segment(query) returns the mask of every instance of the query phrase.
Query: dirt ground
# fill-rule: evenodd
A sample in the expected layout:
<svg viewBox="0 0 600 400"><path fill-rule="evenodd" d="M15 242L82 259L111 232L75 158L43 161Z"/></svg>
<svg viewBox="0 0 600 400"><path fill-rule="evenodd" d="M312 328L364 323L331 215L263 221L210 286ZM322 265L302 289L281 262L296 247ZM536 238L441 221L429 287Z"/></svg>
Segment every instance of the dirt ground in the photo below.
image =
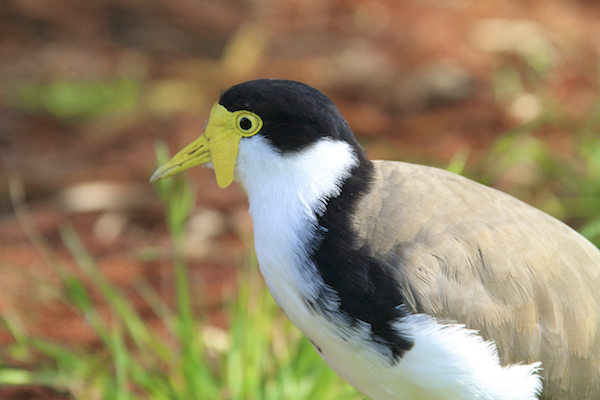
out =
<svg viewBox="0 0 600 400"><path fill-rule="evenodd" d="M61 240L59 227L72 225L105 275L133 298L149 320L153 316L131 287L142 276L170 302L169 242L162 206L148 179L155 166L154 145L163 140L173 152L201 134L208 112L220 91L237 82L260 77L285 78L303 81L320 89L334 100L373 158L400 159L445 166L459 150L469 150L469 164L476 163L500 135L558 104L567 121L587 117L598 101L598 60L600 45L600 4L594 1L528 0L416 0L404 1L382 0L174 0L101 0L87 3L73 0L7 0L0 3L0 313L18 315L30 334L64 343L96 345L99 340L81 317L64 305L53 291L40 289L59 283L58 277L22 225L30 221L50 253L75 270L75 264ZM210 314L214 325L226 326L220 309L223 299L234 295L236 270L251 244L251 226L244 195L236 185L219 190L211 171L198 168L190 171L197 188L197 208L190 219L187 249L193 283L203 294L197 311ZM573 135L566 124L540 128L535 134L557 152L570 152ZM47 387L0 388L0 399L47 399L70 398ZM22 190L30 215L17 219L13 206ZM0 325L0 346L7 347L13 337Z"/></svg>

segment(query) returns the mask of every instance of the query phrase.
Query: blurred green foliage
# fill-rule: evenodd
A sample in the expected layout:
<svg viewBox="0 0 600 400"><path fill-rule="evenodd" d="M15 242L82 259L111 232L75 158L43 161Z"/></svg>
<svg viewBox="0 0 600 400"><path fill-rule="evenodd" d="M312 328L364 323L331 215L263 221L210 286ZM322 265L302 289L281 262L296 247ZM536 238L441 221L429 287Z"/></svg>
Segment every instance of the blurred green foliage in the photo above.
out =
<svg viewBox="0 0 600 400"><path fill-rule="evenodd" d="M117 112L132 110L138 103L140 89L138 84L126 78L90 82L84 81L59 79L44 83L29 83L17 89L13 100L17 107L34 112L46 111L61 120L94 118Z"/></svg>

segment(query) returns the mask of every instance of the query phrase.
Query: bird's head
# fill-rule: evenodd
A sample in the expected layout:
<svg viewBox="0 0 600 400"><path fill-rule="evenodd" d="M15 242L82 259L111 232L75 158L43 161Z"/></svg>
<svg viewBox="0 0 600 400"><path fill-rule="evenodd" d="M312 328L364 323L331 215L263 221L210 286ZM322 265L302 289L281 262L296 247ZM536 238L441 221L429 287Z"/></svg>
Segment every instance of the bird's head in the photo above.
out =
<svg viewBox="0 0 600 400"><path fill-rule="evenodd" d="M351 130L335 105L324 94L309 86L295 81L262 79L239 84L223 92L219 100L213 107L203 135L184 148L166 163L158 167L150 179L153 181L174 175L193 166L212 162L219 186L226 187L234 180L237 161L242 143L258 142L269 147L271 151L283 156L301 152L322 139L338 142L346 142L352 148L355 156L366 160L364 152L354 137Z"/></svg>

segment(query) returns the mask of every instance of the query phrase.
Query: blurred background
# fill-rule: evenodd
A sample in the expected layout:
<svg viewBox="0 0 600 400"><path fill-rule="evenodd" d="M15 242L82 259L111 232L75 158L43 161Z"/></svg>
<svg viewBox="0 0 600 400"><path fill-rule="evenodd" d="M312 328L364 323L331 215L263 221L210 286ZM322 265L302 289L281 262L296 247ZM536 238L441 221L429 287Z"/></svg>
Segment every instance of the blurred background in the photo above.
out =
<svg viewBox="0 0 600 400"><path fill-rule="evenodd" d="M334 100L373 159L397 159L447 168L507 192L569 223L598 245L600 241L600 106L598 89L600 38L600 4L592 0L183 0L5 0L0 2L0 315L0 399L83 398L110 398L91 377L100 370L99 362L79 379L57 359L68 353L79 360L95 354L109 361L105 373L125 388L116 398L159 398L133 378L120 378L113 348L86 311L87 300L109 329L117 325L111 312L118 308L94 278L97 271L111 288L119 292L150 331L163 329L164 321L144 292L169 307L180 301L173 268L174 227L165 222L165 206L155 187L146 182L156 165L156 154L173 153L202 133L208 113L222 90L245 80L268 77L300 80L317 88ZM252 256L252 227L244 195L236 185L219 190L212 171L195 168L184 181L187 222L181 226L180 256L187 261L191 311L202 316L204 331L216 334L202 346L229 335L231 311L226 305L238 296L240 272ZM206 398L244 398L221 388ZM125 326L122 346L140 345ZM209 374L219 375L218 356L210 356ZM80 267L85 257L94 263L94 274ZM64 353L41 349L40 343L59 346ZM72 305L74 293L85 293L83 303Z"/></svg>

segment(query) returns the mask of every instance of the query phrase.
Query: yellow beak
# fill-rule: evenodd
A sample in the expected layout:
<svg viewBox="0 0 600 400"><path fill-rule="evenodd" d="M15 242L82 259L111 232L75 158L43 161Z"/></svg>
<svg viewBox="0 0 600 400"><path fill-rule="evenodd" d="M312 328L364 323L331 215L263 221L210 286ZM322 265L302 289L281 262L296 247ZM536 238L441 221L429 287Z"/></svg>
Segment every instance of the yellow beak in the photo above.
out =
<svg viewBox="0 0 600 400"><path fill-rule="evenodd" d="M242 137L237 131L235 123L235 115L217 102L212 109L204 134L180 151L166 163L159 166L150 178L150 182L169 177L196 165L205 164L212 161L219 186L224 188L231 184L234 178L234 169L240 141Z"/></svg>

